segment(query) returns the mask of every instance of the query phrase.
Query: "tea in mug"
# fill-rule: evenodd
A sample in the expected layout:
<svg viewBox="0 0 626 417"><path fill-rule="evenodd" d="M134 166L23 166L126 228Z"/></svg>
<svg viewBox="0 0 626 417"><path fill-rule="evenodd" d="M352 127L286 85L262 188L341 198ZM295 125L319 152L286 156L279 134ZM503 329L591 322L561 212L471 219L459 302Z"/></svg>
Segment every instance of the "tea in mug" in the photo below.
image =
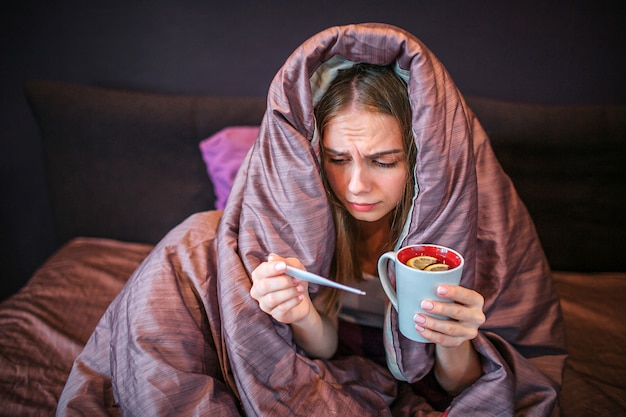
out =
<svg viewBox="0 0 626 417"><path fill-rule="evenodd" d="M444 262L435 257L426 255L419 255L411 258L406 262L407 266L417 269L428 271L442 271L447 270L451 267Z"/></svg>

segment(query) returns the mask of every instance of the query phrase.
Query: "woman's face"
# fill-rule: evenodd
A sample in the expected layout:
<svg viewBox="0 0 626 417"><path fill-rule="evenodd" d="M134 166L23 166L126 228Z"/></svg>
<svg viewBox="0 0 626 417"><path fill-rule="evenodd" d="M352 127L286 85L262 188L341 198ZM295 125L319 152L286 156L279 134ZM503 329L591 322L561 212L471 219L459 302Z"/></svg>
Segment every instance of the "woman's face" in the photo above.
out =
<svg viewBox="0 0 626 417"><path fill-rule="evenodd" d="M400 125L393 116L360 109L353 106L332 118L326 127L323 136L323 144L325 155L323 165L329 184L337 198L341 201L351 215L360 221L375 222L386 217L400 203L407 179L406 158L404 151Z"/></svg>

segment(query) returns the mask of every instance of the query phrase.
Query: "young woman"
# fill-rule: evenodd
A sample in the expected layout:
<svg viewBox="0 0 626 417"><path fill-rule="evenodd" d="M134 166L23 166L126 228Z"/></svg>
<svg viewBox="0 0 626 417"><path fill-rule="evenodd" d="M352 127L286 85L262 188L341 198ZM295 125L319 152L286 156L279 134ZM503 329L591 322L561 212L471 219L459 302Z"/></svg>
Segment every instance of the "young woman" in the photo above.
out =
<svg viewBox="0 0 626 417"><path fill-rule="evenodd" d="M555 408L565 358L563 326L557 296L551 284L550 271L531 220L508 177L501 170L484 131L440 62L416 37L398 28L381 23L331 27L301 44L287 60L271 84L259 136L238 173L224 212L197 213L178 226L159 243L113 302L74 365L59 404L58 416L88 415L335 416L439 416L520 415L549 416ZM442 286L439 293L454 303L425 302L425 308L454 318L446 323L417 314L414 326L433 343L416 343L399 334L396 312L386 306L373 268L380 254L389 249L428 241L451 247L464 255L465 263L460 286ZM286 264L366 288L373 299L359 300L284 275ZM441 387L450 394L440 403Z"/></svg>
<svg viewBox="0 0 626 417"><path fill-rule="evenodd" d="M411 124L411 111L406 85L391 67L359 64L339 73L316 108L316 123L320 134L322 175L332 207L336 226L336 252L332 263L333 278L339 282L371 280L375 278L378 258L396 244L414 196L414 168L416 151ZM252 273L253 286L250 293L259 303L261 309L281 322L290 324L297 344L313 357L330 358L335 352L338 344L335 308L342 305L340 299L336 305L337 290L327 290L328 294L315 304L309 299L307 282L288 277L284 272L287 263L298 268L304 268L298 259L286 259L273 254ZM459 286L443 286L438 290L443 297L453 300L454 304L426 301L433 313L450 316L454 321L439 320L422 314L415 315L415 325L419 332L436 344L435 376L442 387L456 395L480 377L482 373L479 357L469 341L476 336L478 327L484 322L483 299L476 291ZM369 285L374 290L366 298L380 299L383 290L380 285ZM384 312L384 308L364 313L380 317L381 331ZM382 336L375 339L382 350Z"/></svg>

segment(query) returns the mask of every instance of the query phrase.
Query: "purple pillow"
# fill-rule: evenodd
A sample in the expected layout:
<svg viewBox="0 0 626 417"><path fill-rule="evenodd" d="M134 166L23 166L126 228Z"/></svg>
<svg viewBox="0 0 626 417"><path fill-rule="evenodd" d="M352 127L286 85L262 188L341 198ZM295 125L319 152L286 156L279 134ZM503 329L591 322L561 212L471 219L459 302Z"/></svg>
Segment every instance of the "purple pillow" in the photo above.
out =
<svg viewBox="0 0 626 417"><path fill-rule="evenodd" d="M216 197L215 208L219 210L224 209L228 197L236 174L248 151L256 139L259 131L259 126L236 126L232 127L227 127L200 142L199 147L210 178L213 184Z"/></svg>

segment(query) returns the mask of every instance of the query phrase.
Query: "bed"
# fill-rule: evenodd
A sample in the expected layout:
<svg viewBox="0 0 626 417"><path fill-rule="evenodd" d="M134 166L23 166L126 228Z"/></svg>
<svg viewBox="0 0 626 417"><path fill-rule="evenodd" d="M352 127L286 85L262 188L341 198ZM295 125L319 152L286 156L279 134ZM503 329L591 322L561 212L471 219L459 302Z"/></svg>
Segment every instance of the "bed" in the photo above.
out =
<svg viewBox="0 0 626 417"><path fill-rule="evenodd" d="M22 290L0 304L0 416L52 416L74 360L90 336L99 319L136 268L168 231L194 213L221 210L236 170L252 141L265 109L264 98L171 95L32 80L24 90L40 129L49 189L59 247L35 273ZM626 136L626 108L606 106L552 106L505 102L479 97L466 98L486 129L497 155L533 217L552 270L564 314L569 353L561 396L561 408L565 416L626 416L626 258L622 253L626 245L626 232L620 224L626 210L624 193Z"/></svg>

